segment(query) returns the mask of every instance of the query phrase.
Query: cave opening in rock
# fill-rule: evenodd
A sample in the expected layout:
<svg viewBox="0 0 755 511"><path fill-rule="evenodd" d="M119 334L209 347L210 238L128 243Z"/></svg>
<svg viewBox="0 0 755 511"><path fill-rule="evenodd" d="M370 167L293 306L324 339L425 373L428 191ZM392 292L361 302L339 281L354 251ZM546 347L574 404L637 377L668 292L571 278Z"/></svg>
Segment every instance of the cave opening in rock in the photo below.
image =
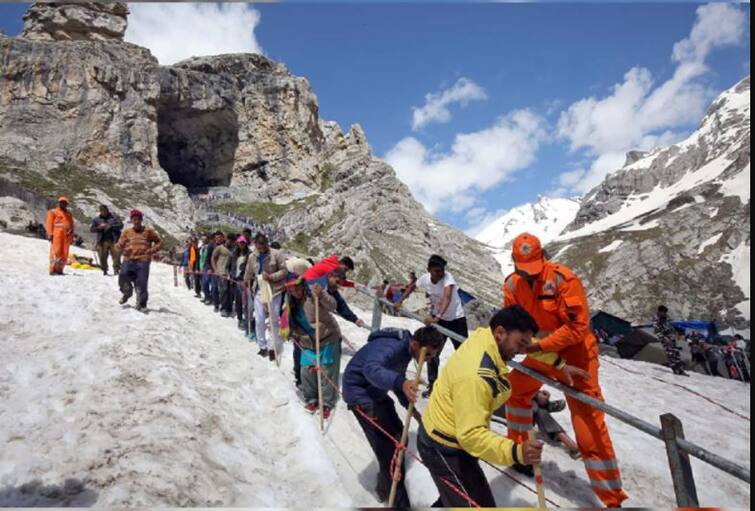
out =
<svg viewBox="0 0 755 511"><path fill-rule="evenodd" d="M183 185L190 189L203 189L213 186L228 186L231 182L235 152L238 145L238 121L236 113L230 108L206 111L183 107L163 101L158 108L158 157L161 167L167 171L172 182Z"/></svg>

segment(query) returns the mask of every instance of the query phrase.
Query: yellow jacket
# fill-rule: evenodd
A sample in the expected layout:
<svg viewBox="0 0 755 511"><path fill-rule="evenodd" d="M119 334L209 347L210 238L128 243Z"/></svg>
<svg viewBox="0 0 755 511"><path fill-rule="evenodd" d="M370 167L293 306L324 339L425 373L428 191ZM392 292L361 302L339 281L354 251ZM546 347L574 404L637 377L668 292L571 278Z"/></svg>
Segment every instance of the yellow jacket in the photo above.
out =
<svg viewBox="0 0 755 511"><path fill-rule="evenodd" d="M495 464L508 465L522 461L522 446L490 430L490 416L508 400L511 394L511 386L506 377L509 369L501 356L490 327L482 327L475 330L461 346L448 360L434 384L428 408L423 414L422 421L425 430L432 439L445 446L462 449L471 455ZM564 364L555 353L538 353L529 356L562 369Z"/></svg>

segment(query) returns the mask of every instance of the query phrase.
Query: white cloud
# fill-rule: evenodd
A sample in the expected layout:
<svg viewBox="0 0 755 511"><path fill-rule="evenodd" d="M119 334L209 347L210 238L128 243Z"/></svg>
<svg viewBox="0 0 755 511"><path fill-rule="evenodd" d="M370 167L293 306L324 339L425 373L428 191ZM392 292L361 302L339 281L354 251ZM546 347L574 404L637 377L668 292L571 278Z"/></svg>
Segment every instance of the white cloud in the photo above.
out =
<svg viewBox="0 0 755 511"><path fill-rule="evenodd" d="M558 135L569 142L572 151L585 150L592 159L591 165L579 174L573 169L559 180L560 192L565 188L573 192L584 193L601 182L608 173L621 167L627 151L633 149L647 150L659 146L671 144L685 135L675 130L699 121L713 95L698 78L709 72L704 59L716 48L741 42L745 35L747 19L743 11L729 4L710 4L698 7L696 21L689 36L674 45L672 59L677 65L673 77L656 86L650 71L641 67L632 68L625 74L623 82L614 85L611 95L602 98L590 97L577 101L561 114L557 129Z"/></svg>
<svg viewBox="0 0 755 511"><path fill-rule="evenodd" d="M460 78L453 86L438 93L428 93L425 97L425 104L421 107L412 107L413 113L412 129L415 131L433 122L443 123L448 122L451 118L451 114L448 108L451 104L458 103L462 106L466 106L471 101L486 100L487 96L484 89L471 80L464 78Z"/></svg>
<svg viewBox="0 0 755 511"><path fill-rule="evenodd" d="M431 213L441 210L456 212L466 210L476 204L478 194L497 185L533 162L540 144L544 139L543 119L527 110L519 110L498 119L493 126L473 133L457 134L449 152L444 152L427 147L414 137L405 137L385 155L385 159L396 171L400 179L408 185L414 195Z"/></svg>
<svg viewBox="0 0 755 511"><path fill-rule="evenodd" d="M129 3L130 13L125 40L148 48L161 64L168 65L193 56L215 55L225 53L263 53L253 32L260 21L260 12L242 3Z"/></svg>

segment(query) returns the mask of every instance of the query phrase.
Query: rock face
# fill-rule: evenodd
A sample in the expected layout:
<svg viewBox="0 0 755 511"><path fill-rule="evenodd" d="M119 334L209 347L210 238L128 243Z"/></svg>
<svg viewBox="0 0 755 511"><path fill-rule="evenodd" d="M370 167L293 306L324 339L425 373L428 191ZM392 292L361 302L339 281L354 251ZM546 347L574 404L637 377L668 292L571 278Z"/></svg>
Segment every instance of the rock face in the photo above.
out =
<svg viewBox="0 0 755 511"><path fill-rule="evenodd" d="M612 174L583 198L576 218L559 239L547 247L557 260L571 266L585 280L593 308L601 308L635 322L647 322L658 304L665 303L674 317L716 320L722 328L731 327L748 332L750 316L749 285L750 207L750 81L749 76L716 99L697 130L683 142L628 159L628 165Z"/></svg>
<svg viewBox="0 0 755 511"><path fill-rule="evenodd" d="M24 16L25 25L21 36L29 40L46 41L89 40L96 41L123 40L127 25L128 8L126 4L121 2L95 3L69 2L57 2L53 3L35 3Z"/></svg>
<svg viewBox="0 0 755 511"><path fill-rule="evenodd" d="M390 166L372 157L364 131L355 125L345 135L336 123L320 120L317 100L306 79L291 75L284 66L254 53L192 58L172 66L159 66L148 50L122 41L126 8L113 4L35 4L26 16L27 26L21 38L0 37L3 73L0 77L0 195L23 200L42 218L45 202L63 193L73 196L76 219L87 223L101 201L123 216L130 207L144 209L148 221L174 237L182 237L199 219L188 192L207 192L226 197L220 208L286 230L286 250L318 257L340 252L356 259L359 281L405 278L409 271L422 271L430 254L442 253L463 287L498 304L501 272L482 244L433 219L413 198ZM123 16L123 28L115 29L114 19Z"/></svg>

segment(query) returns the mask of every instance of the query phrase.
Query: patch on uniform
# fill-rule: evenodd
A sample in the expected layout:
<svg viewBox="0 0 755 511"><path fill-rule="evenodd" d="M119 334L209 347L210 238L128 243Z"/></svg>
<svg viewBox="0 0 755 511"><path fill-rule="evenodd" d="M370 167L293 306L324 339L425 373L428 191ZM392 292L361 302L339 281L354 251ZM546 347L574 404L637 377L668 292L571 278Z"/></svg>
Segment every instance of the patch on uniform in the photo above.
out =
<svg viewBox="0 0 755 511"><path fill-rule="evenodd" d="M556 292L556 286L554 282L552 281L546 281L542 289L543 293L551 294L555 294Z"/></svg>
<svg viewBox="0 0 755 511"><path fill-rule="evenodd" d="M525 242L520 247L520 253L525 256L530 254L532 250L532 248L529 244Z"/></svg>

